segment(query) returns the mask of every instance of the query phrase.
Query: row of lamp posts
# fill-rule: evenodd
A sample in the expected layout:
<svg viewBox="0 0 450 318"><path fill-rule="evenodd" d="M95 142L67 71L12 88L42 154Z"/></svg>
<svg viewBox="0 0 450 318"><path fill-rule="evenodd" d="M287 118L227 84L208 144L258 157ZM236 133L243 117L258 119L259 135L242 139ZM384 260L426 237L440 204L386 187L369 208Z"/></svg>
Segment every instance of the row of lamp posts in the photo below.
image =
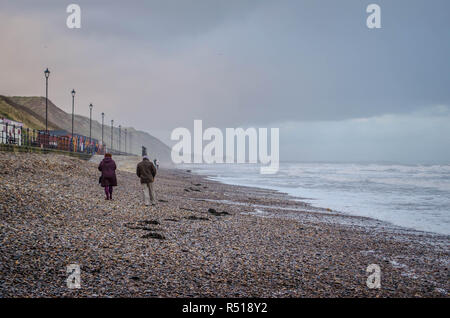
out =
<svg viewBox="0 0 450 318"><path fill-rule="evenodd" d="M45 124L45 133L47 137L49 133L48 126L48 81L50 73L48 67L44 72L45 77L46 81L46 101ZM71 145L73 145L74 125L74 104L76 91L74 89L71 91L72 99L72 118L71 141ZM93 105L91 102L89 106L90 111L89 134L89 141L91 144L92 138L92 113ZM104 145L104 117L105 115L104 112L101 113L102 117L102 145ZM113 146L113 136L114 120L111 120L111 149ZM121 151L121 125L119 125L119 151ZM125 129L125 152L127 152L127 129ZM71 146L71 152L73 149Z"/></svg>

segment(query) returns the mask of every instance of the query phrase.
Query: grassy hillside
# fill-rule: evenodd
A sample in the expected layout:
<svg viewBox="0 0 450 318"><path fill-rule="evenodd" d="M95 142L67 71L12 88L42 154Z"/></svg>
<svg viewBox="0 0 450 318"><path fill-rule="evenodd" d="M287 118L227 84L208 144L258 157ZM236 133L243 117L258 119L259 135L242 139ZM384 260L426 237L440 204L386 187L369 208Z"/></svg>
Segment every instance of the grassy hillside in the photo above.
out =
<svg viewBox="0 0 450 318"><path fill-rule="evenodd" d="M0 117L4 117L15 121L22 122L26 128L35 129L45 129L45 118L43 118L32 111L18 105L8 98L0 95ZM55 125L49 124L49 129L60 129Z"/></svg>

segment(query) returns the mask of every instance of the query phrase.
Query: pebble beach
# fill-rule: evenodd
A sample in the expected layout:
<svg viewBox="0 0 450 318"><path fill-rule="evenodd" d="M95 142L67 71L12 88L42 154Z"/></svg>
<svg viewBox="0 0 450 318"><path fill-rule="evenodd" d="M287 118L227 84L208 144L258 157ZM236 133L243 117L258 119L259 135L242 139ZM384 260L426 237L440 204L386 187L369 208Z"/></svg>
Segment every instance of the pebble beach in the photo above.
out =
<svg viewBox="0 0 450 318"><path fill-rule="evenodd" d="M221 184L187 170L160 168L155 183L157 206L144 207L141 188L134 168L140 157L116 157L118 186L114 190L112 201L105 201L103 190L99 185L98 158L86 161L62 155L0 152L0 297L449 297L449 236L397 228L373 219L346 215L326 209L316 209L288 195L269 190ZM68 276L66 269L69 264L79 264L81 271L81 289L68 289L66 282ZM365 271L370 264L377 264L381 269L381 288L370 289L366 284L369 274Z"/></svg>

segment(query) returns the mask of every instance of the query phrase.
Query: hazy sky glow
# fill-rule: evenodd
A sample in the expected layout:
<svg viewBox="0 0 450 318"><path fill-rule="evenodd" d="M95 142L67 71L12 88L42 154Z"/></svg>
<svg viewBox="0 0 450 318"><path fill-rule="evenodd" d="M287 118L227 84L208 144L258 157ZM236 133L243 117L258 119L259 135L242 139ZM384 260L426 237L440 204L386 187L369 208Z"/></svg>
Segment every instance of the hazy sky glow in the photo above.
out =
<svg viewBox="0 0 450 318"><path fill-rule="evenodd" d="M409 162L450 162L450 2L446 0L363 1L359 0L325 1L206 0L116 1L72 1L82 8L82 29L72 31L66 27L66 3L59 1L0 1L0 33L2 40L0 55L0 95L45 95L43 69L50 67L50 99L65 110L70 111L70 89L77 89L77 112L88 116L91 101L97 116L103 111L109 119L147 131L169 143L171 129L181 126L192 128L194 119L202 119L205 127L280 127L280 160L332 161L377 160ZM381 5L382 29L370 31L366 26L366 8L371 2Z"/></svg>

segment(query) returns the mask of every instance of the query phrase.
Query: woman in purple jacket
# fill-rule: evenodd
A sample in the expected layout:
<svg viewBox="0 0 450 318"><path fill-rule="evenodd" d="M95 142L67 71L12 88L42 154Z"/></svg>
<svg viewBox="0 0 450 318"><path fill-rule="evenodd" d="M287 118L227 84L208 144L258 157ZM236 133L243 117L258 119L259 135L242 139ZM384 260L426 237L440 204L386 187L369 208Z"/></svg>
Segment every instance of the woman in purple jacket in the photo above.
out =
<svg viewBox="0 0 450 318"><path fill-rule="evenodd" d="M115 170L116 170L116 165L110 153L106 153L98 168L102 173L101 178L101 186L105 188L106 200L112 200L113 186L117 186L117 182Z"/></svg>

